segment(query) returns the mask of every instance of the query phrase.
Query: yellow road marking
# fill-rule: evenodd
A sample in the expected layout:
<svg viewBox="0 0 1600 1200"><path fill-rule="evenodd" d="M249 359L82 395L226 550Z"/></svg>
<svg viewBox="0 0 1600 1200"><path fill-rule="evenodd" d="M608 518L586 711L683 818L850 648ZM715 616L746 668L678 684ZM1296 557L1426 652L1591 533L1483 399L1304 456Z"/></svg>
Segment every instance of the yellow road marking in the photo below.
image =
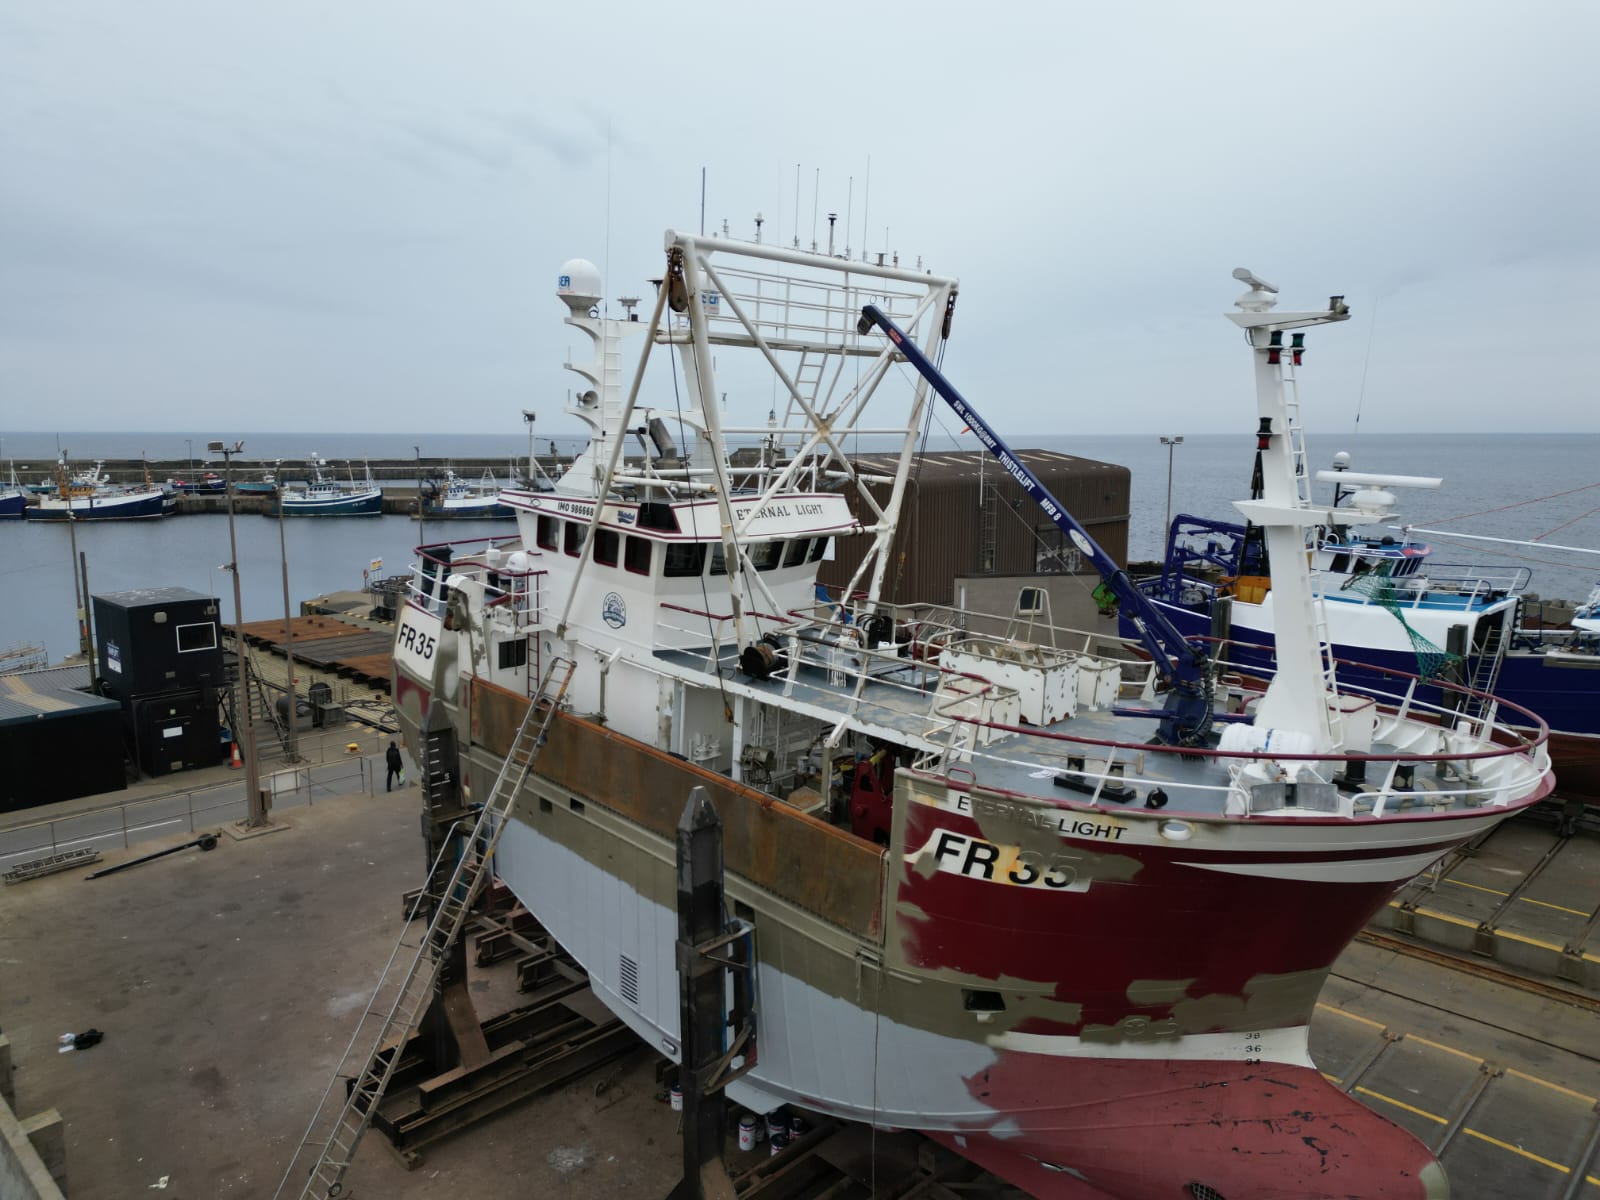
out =
<svg viewBox="0 0 1600 1200"><path fill-rule="evenodd" d="M1506 930L1502 929L1494 929L1495 935L1550 951L1560 955L1565 950L1563 946Z"/></svg>
<svg viewBox="0 0 1600 1200"><path fill-rule="evenodd" d="M1318 1009L1331 1012L1376 1029L1382 1029L1386 1027L1383 1022L1376 1021L1359 1015L1339 1007L1332 1006L1318 1000L1314 1006Z"/></svg>
<svg viewBox="0 0 1600 1200"><path fill-rule="evenodd" d="M1358 1085L1355 1091L1443 1125L1448 1125L1447 1119L1399 1100Z"/></svg>
<svg viewBox="0 0 1600 1200"><path fill-rule="evenodd" d="M1505 1074L1568 1096L1589 1105L1600 1103L1600 1099L1531 1074L1512 1068L1505 1068ZM1402 1035L1406 1041L1413 1042L1457 1056L1480 1064L1486 1060L1469 1052L1410 1033ZM1389 1029L1386 1024L1326 1003L1317 1001L1315 1007L1320 1010L1341 1016L1366 1026L1377 1029ZM1340 1082L1336 1077L1323 1073L1333 1082Z"/></svg>
<svg viewBox="0 0 1600 1200"><path fill-rule="evenodd" d="M1486 1060L1482 1058L1465 1051L1409 1033L1406 1037L1407 1042L1419 1044L1481 1064Z"/></svg>
<svg viewBox="0 0 1600 1200"><path fill-rule="evenodd" d="M1578 1100L1588 1105L1593 1105L1600 1102L1596 1097L1581 1092L1523 1072L1513 1068L1505 1068L1505 1074L1536 1084Z"/></svg>
<svg viewBox="0 0 1600 1200"><path fill-rule="evenodd" d="M1591 915L1589 912L1570 908L1560 905L1520 896L1519 902L1540 906L1586 918ZM1475 890L1502 897L1509 896L1510 892L1470 883L1452 878L1447 878L1441 881L1455 886Z"/></svg>
<svg viewBox="0 0 1600 1200"><path fill-rule="evenodd" d="M1571 1175L1571 1168L1563 1164L1553 1161L1471 1128L1463 1128L1462 1132L1499 1148L1546 1166L1565 1174Z"/></svg>

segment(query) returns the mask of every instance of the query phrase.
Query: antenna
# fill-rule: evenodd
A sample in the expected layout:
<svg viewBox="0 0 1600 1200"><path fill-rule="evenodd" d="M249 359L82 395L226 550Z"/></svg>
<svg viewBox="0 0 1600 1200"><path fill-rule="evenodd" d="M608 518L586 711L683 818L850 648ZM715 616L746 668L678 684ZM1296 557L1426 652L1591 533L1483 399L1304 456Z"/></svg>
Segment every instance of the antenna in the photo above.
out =
<svg viewBox="0 0 1600 1200"><path fill-rule="evenodd" d="M755 243L760 244L762 240L761 232L764 219L762 213L758 211L755 216L755 224L756 230Z"/></svg>
<svg viewBox="0 0 1600 1200"><path fill-rule="evenodd" d="M813 253L817 252L817 222L818 200L820 192L820 166L816 170L814 186L813 221L811 247Z"/></svg>
<svg viewBox="0 0 1600 1200"><path fill-rule="evenodd" d="M800 245L798 235L798 225L800 186L800 176L801 166L797 162L795 178L795 200L793 221L794 227L793 248L798 250Z"/></svg>
<svg viewBox="0 0 1600 1200"><path fill-rule="evenodd" d="M871 155L867 159L867 163L864 193L863 232L862 244L863 248L863 261L867 260L867 250L869 243L868 231L870 227L868 221L870 206Z"/></svg>
<svg viewBox="0 0 1600 1200"><path fill-rule="evenodd" d="M837 213L829 213L827 217L829 225L828 248L828 253L829 257L834 257L834 228L837 217Z"/></svg>
<svg viewBox="0 0 1600 1200"><path fill-rule="evenodd" d="M853 176L848 178L847 191L847 206L845 235L846 243L843 256L847 261L850 257L850 248L848 242L851 226L851 214L853 210ZM830 240L830 255L832 249Z"/></svg>
<svg viewBox="0 0 1600 1200"><path fill-rule="evenodd" d="M700 235L704 237L705 225L706 191L706 169L703 165L702 172L700 206Z"/></svg>

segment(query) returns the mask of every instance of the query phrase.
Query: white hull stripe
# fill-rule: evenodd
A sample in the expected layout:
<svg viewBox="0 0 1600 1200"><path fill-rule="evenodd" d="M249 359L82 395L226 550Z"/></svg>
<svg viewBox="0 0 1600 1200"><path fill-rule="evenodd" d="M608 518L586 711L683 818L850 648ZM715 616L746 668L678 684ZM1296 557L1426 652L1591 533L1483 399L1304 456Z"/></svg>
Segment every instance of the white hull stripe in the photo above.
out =
<svg viewBox="0 0 1600 1200"><path fill-rule="evenodd" d="M1209 862L1181 862L1176 865L1215 872L1261 878L1321 882L1364 883L1410 879L1425 869L1442 855L1443 851L1430 851L1425 853L1402 856L1324 861L1237 863Z"/></svg>
<svg viewBox="0 0 1600 1200"><path fill-rule="evenodd" d="M1108 1060L1129 1059L1248 1062L1261 1061L1315 1068L1307 1049L1308 1027L1297 1027L1235 1033L1189 1034L1174 1038L1127 1039L1120 1042L1086 1041L1076 1036L1002 1032L987 1040L994 1049L1060 1057Z"/></svg>

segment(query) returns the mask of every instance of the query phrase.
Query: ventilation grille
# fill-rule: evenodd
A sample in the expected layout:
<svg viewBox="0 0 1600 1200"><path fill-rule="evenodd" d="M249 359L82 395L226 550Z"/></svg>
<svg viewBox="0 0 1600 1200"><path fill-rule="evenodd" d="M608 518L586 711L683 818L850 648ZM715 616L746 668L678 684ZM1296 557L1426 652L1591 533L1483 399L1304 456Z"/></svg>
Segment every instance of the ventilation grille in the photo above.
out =
<svg viewBox="0 0 1600 1200"><path fill-rule="evenodd" d="M1187 1187L1193 1200L1225 1200L1223 1194L1210 1186L1197 1182L1191 1182Z"/></svg>
<svg viewBox="0 0 1600 1200"><path fill-rule="evenodd" d="M620 988L622 997L629 1003L637 1008L639 1002L638 979L638 966L635 960L625 955L620 955Z"/></svg>

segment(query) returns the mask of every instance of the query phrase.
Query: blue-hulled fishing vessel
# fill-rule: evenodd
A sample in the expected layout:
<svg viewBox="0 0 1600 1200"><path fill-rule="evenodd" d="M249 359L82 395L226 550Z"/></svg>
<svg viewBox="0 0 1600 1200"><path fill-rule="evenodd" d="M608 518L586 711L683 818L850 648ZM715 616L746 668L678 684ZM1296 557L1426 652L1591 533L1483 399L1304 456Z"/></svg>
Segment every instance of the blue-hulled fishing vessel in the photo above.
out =
<svg viewBox="0 0 1600 1200"><path fill-rule="evenodd" d="M327 461L314 453L309 460L313 479L298 486L283 486L278 492L282 515L289 517L336 517L381 515L382 491L371 479L370 468L366 470L365 486L358 485L352 475L348 483L342 483L326 472ZM273 508L270 515L278 515L278 510Z"/></svg>

